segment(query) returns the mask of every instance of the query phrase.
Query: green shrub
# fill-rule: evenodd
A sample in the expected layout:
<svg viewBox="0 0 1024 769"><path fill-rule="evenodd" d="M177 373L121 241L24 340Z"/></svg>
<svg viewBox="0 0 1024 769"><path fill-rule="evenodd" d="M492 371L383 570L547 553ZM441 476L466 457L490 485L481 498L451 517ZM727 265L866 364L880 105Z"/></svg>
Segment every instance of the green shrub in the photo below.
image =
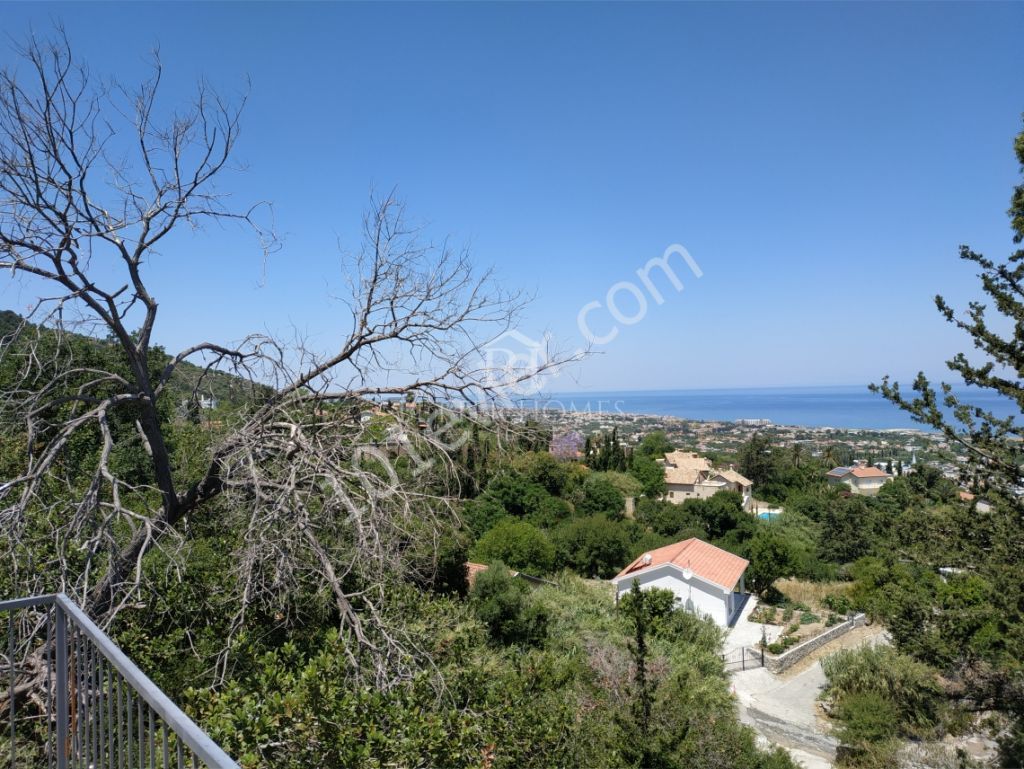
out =
<svg viewBox="0 0 1024 769"><path fill-rule="evenodd" d="M898 715L897 723L902 733L908 736L916 736L938 723L942 692L935 673L930 667L887 646L867 647L854 650L842 650L823 659L822 666L828 682L825 693L841 707L846 697L867 693L881 695L891 701Z"/></svg>
<svg viewBox="0 0 1024 769"><path fill-rule="evenodd" d="M532 600L525 582L513 576L505 566L499 562L491 565L489 569L478 574L470 593L470 604L475 614L487 628L493 640L504 645L528 645L541 643L547 635L548 616L544 608Z"/></svg>
<svg viewBox="0 0 1024 769"><path fill-rule="evenodd" d="M794 608L790 605L786 605L783 611L782 620L784 622L788 622L792 619L794 612Z"/></svg>
<svg viewBox="0 0 1024 769"><path fill-rule="evenodd" d="M539 452L529 451L518 456L513 459L512 465L527 481L542 486L549 494L557 496L564 492L569 482L569 475L566 465L547 452Z"/></svg>
<svg viewBox="0 0 1024 769"><path fill-rule="evenodd" d="M844 593L826 595L822 602L825 607L838 614L846 615L854 609L852 600L848 594Z"/></svg>
<svg viewBox="0 0 1024 769"><path fill-rule="evenodd" d="M748 583L755 593L763 595L770 591L778 578L792 573L790 543L784 534L774 527L762 527L757 530L747 545L746 552L750 565L747 574Z"/></svg>
<svg viewBox="0 0 1024 769"><path fill-rule="evenodd" d="M788 633L783 635L776 641L767 645L767 650L773 654L780 654L800 642L801 639Z"/></svg>
<svg viewBox="0 0 1024 769"><path fill-rule="evenodd" d="M819 621L820 617L809 611L804 611L800 617L800 625L810 624Z"/></svg>
<svg viewBox="0 0 1024 769"><path fill-rule="evenodd" d="M773 624L778 624L776 617L776 612L775 608L768 606L759 606L755 611L751 613L749 620L754 623Z"/></svg>
<svg viewBox="0 0 1024 769"><path fill-rule="evenodd" d="M619 524L602 515L573 520L555 531L553 537L559 561L585 577L609 578L615 575L629 560L630 543L625 529Z"/></svg>
<svg viewBox="0 0 1024 769"><path fill-rule="evenodd" d="M555 561L555 548L545 533L527 522L507 517L502 519L479 540L473 550L473 560L489 563L500 561L510 567L532 575L539 575L548 573L553 569Z"/></svg>
<svg viewBox="0 0 1024 769"><path fill-rule="evenodd" d="M618 607L625 617L635 617L638 612L643 612L649 629L652 635L657 635L663 632L671 623L674 616L685 614L677 608L676 595L670 590L658 588L651 588L638 593L630 592L621 597ZM640 606L636 605L639 597L642 602Z"/></svg>
<svg viewBox="0 0 1024 769"><path fill-rule="evenodd" d="M590 516L597 515L604 515L614 519L621 517L624 509L625 498L614 482L610 480L603 474L593 474L584 485L583 496L577 506L577 512L582 515Z"/></svg>
<svg viewBox="0 0 1024 769"><path fill-rule="evenodd" d="M898 730L899 714L894 702L877 692L865 691L847 695L840 701L835 714L841 724L836 734L844 750L842 756L844 765L858 767L886 767L894 765L895 741Z"/></svg>

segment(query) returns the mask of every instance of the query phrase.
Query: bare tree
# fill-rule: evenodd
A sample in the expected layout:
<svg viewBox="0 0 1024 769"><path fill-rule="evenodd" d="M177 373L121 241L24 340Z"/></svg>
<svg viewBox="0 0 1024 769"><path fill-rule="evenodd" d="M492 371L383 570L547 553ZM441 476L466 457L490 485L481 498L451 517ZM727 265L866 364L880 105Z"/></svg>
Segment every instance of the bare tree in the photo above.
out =
<svg viewBox="0 0 1024 769"><path fill-rule="evenodd" d="M419 402L492 404L502 388L567 360L548 352L534 365L495 374L482 353L486 344L515 325L524 297L498 288L489 273L477 274L464 251L421 243L392 195L373 204L366 217L362 250L345 260L352 328L331 353L256 335L234 345L203 341L167 357L151 342L158 317L158 287L147 284L147 269L172 231L229 219L254 228L268 249L274 238L257 224L258 208L234 211L214 183L230 166L241 111L201 84L189 108L158 120L160 67L136 90L96 83L61 36L53 44L32 40L21 52L21 70L0 74L0 267L46 292L19 333L2 346L0 364L17 368L17 385L4 393L0 413L6 425L20 424L25 443L23 471L0 490L0 546L21 592L58 588L75 596L99 622L109 623L138 590L145 557L156 547L172 553L191 521L216 515L241 534L237 556L238 624L252 605L274 603L304 580L327 586L351 652L369 651L379 685L401 676L410 641L385 617L382 598L389 583L408 569L409 542L435 539L453 519L451 449L458 439L451 425L474 417L468 411L439 406L431 412L442 423L423 429L409 409L393 409L391 436L383 441L351 413L373 397L413 394ZM166 440L169 386L187 360L209 371L231 371L254 383L249 401L204 449L200 472L180 466ZM145 451L145 472L127 473L111 458L129 444ZM107 362L81 356L81 333L106 338ZM49 547L26 569L29 529L42 526ZM86 471L68 472L68 457L81 440L91 441ZM396 454L415 457L415 483L399 477L391 462Z"/></svg>

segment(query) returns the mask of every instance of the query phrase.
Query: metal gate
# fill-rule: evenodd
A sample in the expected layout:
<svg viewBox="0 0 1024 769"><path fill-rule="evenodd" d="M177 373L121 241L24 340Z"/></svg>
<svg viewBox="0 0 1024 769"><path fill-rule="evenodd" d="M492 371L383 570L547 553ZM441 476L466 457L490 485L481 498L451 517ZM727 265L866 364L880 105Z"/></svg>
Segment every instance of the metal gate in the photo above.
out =
<svg viewBox="0 0 1024 769"><path fill-rule="evenodd" d="M740 647L720 655L725 670L729 673L762 667L764 666L764 653L763 649L756 649L744 647Z"/></svg>

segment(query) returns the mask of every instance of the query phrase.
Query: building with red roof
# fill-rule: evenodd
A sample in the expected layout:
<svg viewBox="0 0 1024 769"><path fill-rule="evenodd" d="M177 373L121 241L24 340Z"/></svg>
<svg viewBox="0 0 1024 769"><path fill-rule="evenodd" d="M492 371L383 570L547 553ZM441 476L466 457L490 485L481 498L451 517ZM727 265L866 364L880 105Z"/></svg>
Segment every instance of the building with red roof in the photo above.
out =
<svg viewBox="0 0 1024 769"><path fill-rule="evenodd" d="M853 466L851 467L836 467L827 473L826 477L830 483L837 484L842 483L848 486L853 494L874 495L886 483L893 478L887 473L875 467L867 466Z"/></svg>
<svg viewBox="0 0 1024 769"><path fill-rule="evenodd" d="M661 588L674 592L678 603L686 610L709 618L724 627L729 627L735 622L746 599L744 574L749 562L741 557L696 538L686 540L652 550L638 557L610 581L616 586L617 600L630 591L635 581L642 589Z"/></svg>

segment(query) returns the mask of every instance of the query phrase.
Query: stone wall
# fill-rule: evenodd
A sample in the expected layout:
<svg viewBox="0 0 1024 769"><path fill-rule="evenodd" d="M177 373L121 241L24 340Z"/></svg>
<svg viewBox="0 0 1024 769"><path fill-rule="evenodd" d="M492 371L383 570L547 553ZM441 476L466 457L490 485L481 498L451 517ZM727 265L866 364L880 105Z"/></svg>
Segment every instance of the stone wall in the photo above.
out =
<svg viewBox="0 0 1024 769"><path fill-rule="evenodd" d="M826 629L821 633L794 646L779 655L775 655L765 652L764 657L765 668L774 673L781 673L802 659L815 650L850 631L865 624L866 618L864 614L856 614L849 620Z"/></svg>

